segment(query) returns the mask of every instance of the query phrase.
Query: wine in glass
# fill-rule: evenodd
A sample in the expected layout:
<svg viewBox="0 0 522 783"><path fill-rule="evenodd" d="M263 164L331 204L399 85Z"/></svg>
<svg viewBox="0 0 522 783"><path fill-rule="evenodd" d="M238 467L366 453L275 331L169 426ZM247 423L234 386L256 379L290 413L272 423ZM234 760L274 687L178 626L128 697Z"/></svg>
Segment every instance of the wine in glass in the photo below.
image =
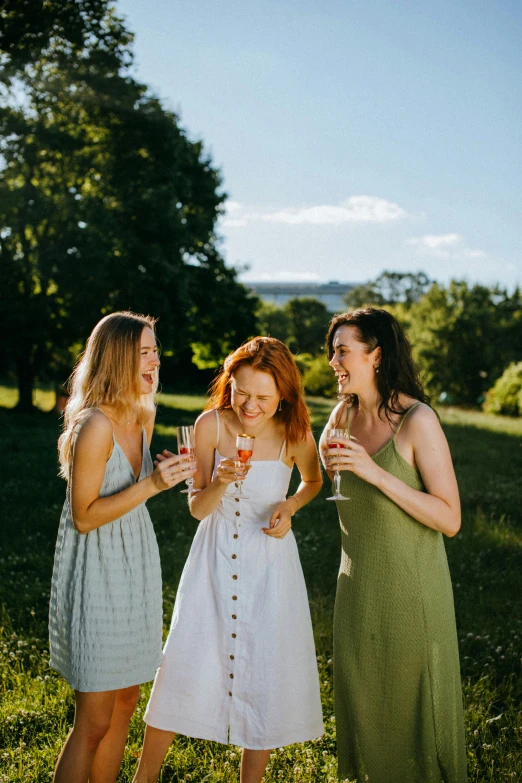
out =
<svg viewBox="0 0 522 783"><path fill-rule="evenodd" d="M236 487L239 487L239 491L233 496L245 499L249 497L243 493L243 481L246 476L246 468L250 463L253 452L255 436L243 434L239 434L236 439L237 457L235 461L235 466L238 471L238 479L236 483Z"/></svg>
<svg viewBox="0 0 522 783"><path fill-rule="evenodd" d="M190 462L194 461L196 456L195 443L195 438L194 425L182 426L177 427L177 432L178 454L183 457L183 462ZM188 488L180 491L186 495L193 492L194 481L193 477L189 477L185 482Z"/></svg>
<svg viewBox="0 0 522 783"><path fill-rule="evenodd" d="M347 448L339 439L344 438L349 438L349 434L348 430L340 428L332 428L327 431L327 446L329 449L338 448ZM333 496L327 498L328 501L347 500L351 499L341 494L340 488L341 478L340 472L337 469L334 474L334 489L335 491Z"/></svg>

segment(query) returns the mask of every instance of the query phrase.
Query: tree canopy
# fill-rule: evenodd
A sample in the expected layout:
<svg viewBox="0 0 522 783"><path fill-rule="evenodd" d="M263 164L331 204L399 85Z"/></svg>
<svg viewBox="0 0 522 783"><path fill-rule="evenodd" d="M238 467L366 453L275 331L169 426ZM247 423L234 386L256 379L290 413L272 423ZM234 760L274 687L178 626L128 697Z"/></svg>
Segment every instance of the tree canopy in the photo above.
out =
<svg viewBox="0 0 522 783"><path fill-rule="evenodd" d="M345 295L345 301L349 310L371 305L379 307L388 304L403 304L407 307L420 300L428 290L432 282L424 272L408 273L384 271L374 280L354 287Z"/></svg>
<svg viewBox="0 0 522 783"><path fill-rule="evenodd" d="M64 377L70 368L73 355L101 315L121 308L147 312L160 318L160 338L166 353L186 362L192 343L198 355L205 352L208 366L218 364L227 351L255 331L254 300L237 281L236 271L224 265L214 227L225 199L220 178L201 142L188 139L175 114L164 109L158 99L129 75L131 37L105 2L68 3L62 19L71 23L63 33L58 20L41 39L26 31L26 58L6 86L0 116L0 141L4 161L0 176L0 259L2 274L0 323L14 336L3 349L2 365L16 367L22 408L30 408L35 377ZM79 11L85 27L77 30L73 6ZM16 26L11 29L11 40L15 40ZM48 49L37 52L39 42Z"/></svg>

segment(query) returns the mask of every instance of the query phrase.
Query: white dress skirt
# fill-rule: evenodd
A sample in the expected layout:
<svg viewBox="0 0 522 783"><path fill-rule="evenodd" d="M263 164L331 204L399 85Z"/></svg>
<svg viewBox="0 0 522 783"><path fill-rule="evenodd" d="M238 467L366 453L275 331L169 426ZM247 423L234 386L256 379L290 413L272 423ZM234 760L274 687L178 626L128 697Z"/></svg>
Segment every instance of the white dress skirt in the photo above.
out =
<svg viewBox="0 0 522 783"><path fill-rule="evenodd" d="M242 488L248 500L225 496L216 510L200 522L179 585L169 634L144 718L150 726L189 736L252 749L269 749L316 738L324 734L316 656L307 593L295 539L292 530L282 539L271 538L262 532L276 506L285 499L292 470L280 460L254 461ZM215 465L222 459L216 450Z"/></svg>

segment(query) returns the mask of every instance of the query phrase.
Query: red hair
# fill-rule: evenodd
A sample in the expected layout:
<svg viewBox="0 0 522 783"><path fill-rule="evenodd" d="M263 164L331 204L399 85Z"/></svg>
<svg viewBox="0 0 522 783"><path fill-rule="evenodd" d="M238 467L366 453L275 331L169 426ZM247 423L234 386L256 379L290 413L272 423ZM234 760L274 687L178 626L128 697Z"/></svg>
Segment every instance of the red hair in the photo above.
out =
<svg viewBox="0 0 522 783"><path fill-rule="evenodd" d="M258 336L245 343L228 356L225 360L223 368L210 387L210 398L204 410L216 409L222 411L231 408L231 378L241 365L250 365L253 370L270 373L282 398L282 410L274 414L283 422L285 429L285 436L288 442L295 443L306 439L307 432L311 430L310 414L304 400L300 373L292 354L285 344L275 338Z"/></svg>

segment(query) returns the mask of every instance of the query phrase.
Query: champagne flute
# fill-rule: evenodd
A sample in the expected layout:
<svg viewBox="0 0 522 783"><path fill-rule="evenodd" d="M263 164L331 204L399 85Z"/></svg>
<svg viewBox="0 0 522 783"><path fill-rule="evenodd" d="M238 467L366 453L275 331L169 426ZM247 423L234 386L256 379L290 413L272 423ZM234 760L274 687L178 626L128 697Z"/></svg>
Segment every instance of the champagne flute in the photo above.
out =
<svg viewBox="0 0 522 783"><path fill-rule="evenodd" d="M338 440L342 438L349 438L349 434L348 430L340 428L332 428L327 431L327 447L332 449L335 448L346 448L345 444L344 444ZM333 496L327 498L328 501L347 500L351 499L341 494L340 488L341 478L340 472L337 469L334 474L334 488L335 492Z"/></svg>
<svg viewBox="0 0 522 783"><path fill-rule="evenodd" d="M190 462L194 461L196 457L195 442L195 438L194 425L188 426L178 426L177 429L178 454L183 457L183 462ZM187 486L187 489L181 490L181 493L186 494L193 492L194 481L193 477L189 477L185 482Z"/></svg>
<svg viewBox="0 0 522 783"><path fill-rule="evenodd" d="M239 477L236 483L236 487L239 487L239 491L232 496L239 497L243 499L248 499L248 496L243 493L243 481L246 476L246 472L245 468L250 464L254 446L255 436L243 434L238 434L236 439L237 457L235 461L235 466L238 471L242 471L243 475Z"/></svg>

